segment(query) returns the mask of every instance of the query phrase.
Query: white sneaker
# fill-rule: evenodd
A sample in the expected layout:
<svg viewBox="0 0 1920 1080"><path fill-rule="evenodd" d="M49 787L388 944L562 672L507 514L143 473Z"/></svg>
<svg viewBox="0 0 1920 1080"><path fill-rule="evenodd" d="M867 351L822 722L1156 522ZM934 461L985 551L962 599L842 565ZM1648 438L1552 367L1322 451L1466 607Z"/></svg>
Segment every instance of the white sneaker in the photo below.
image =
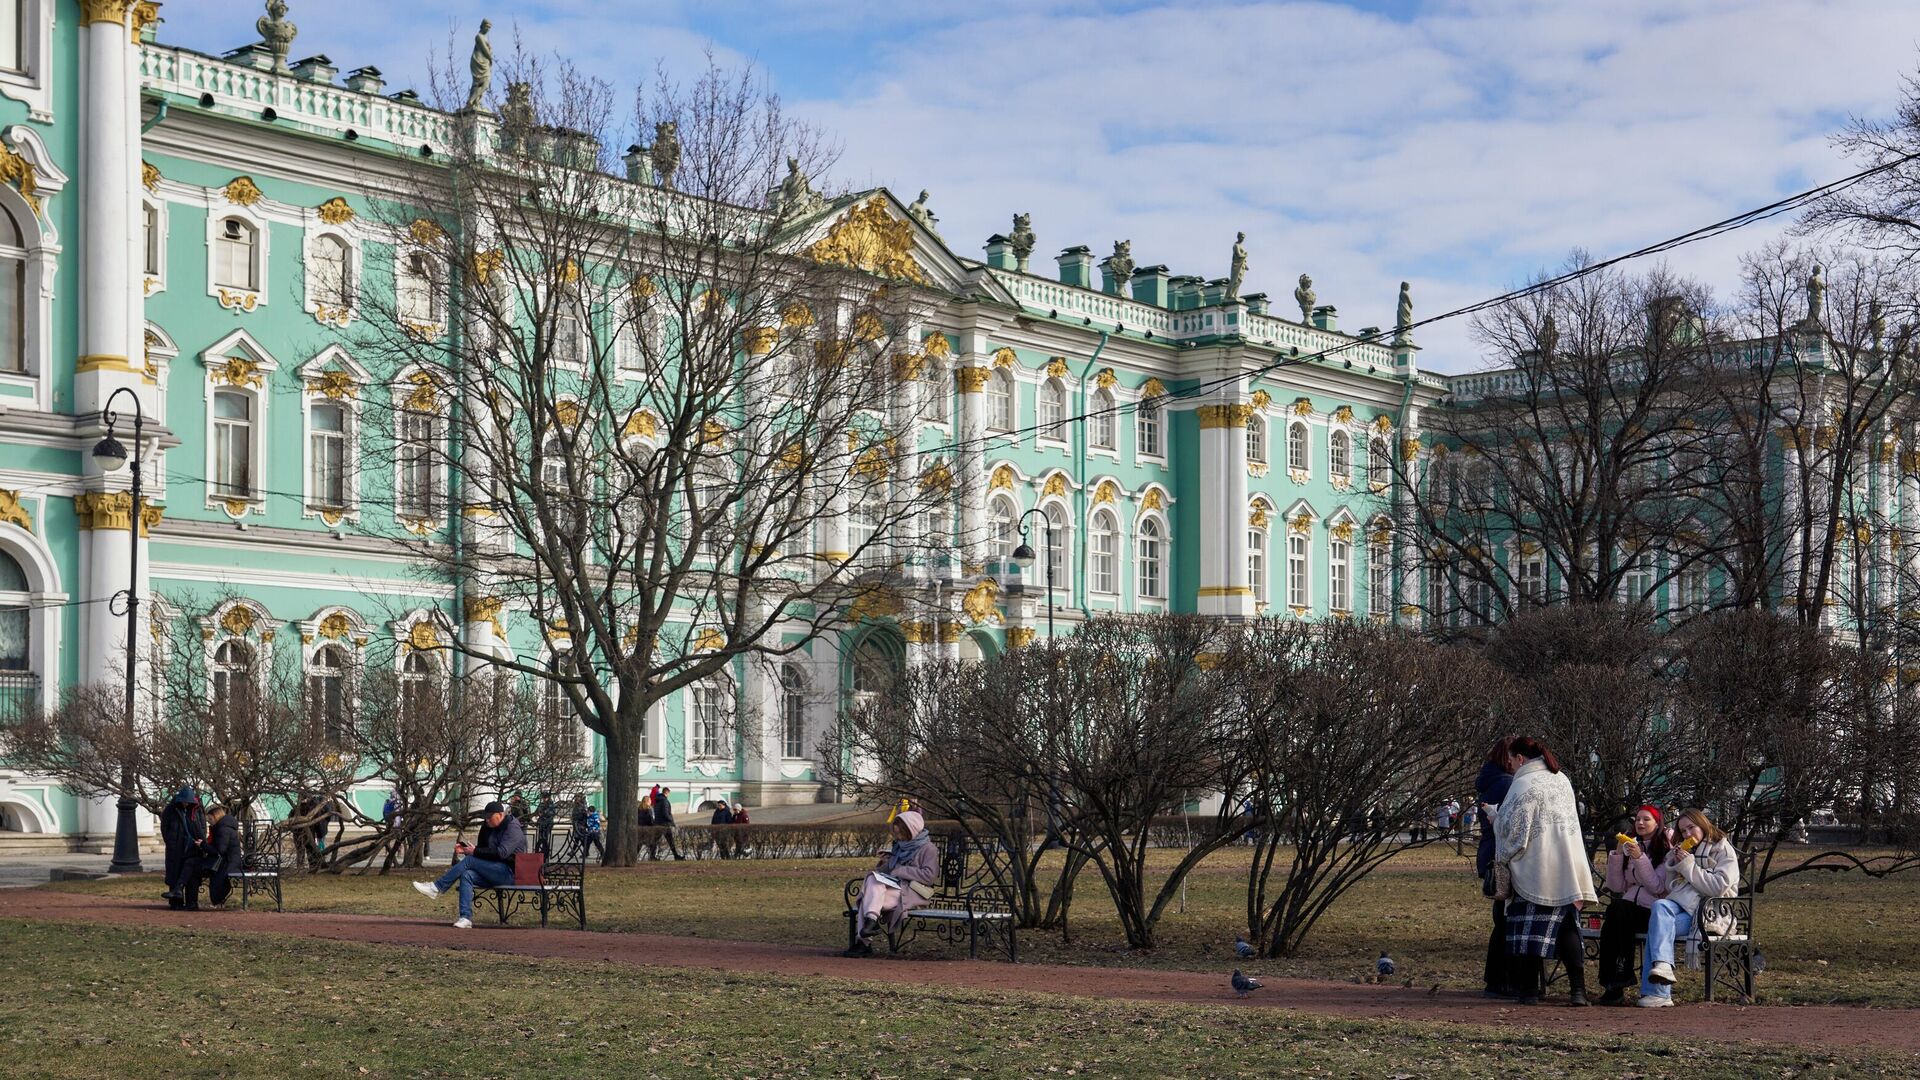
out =
<svg viewBox="0 0 1920 1080"><path fill-rule="evenodd" d="M1673 966L1668 962L1655 962L1650 969L1648 977L1650 982L1663 985L1671 985L1675 982Z"/></svg>
<svg viewBox="0 0 1920 1080"><path fill-rule="evenodd" d="M471 919L462 917L455 920L452 926L457 929L471 929L473 925Z"/></svg>
<svg viewBox="0 0 1920 1080"><path fill-rule="evenodd" d="M441 891L435 883L424 881L415 881L411 884L420 893L430 898L436 898L441 895Z"/></svg>
<svg viewBox="0 0 1920 1080"><path fill-rule="evenodd" d="M1671 997L1665 996L1646 995L1639 998L1637 1002L1637 1007L1644 1008L1664 1008L1673 1007L1674 1003Z"/></svg>

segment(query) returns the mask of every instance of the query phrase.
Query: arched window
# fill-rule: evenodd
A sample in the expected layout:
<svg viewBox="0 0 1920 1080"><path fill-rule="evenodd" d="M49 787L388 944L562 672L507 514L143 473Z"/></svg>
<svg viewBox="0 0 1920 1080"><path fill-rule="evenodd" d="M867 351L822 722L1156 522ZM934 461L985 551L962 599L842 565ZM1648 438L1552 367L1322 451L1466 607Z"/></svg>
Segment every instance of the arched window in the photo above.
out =
<svg viewBox="0 0 1920 1080"><path fill-rule="evenodd" d="M1052 587L1071 593L1071 580L1068 574L1067 554L1071 549L1067 514L1063 506L1056 502L1046 508L1045 514L1049 527L1043 534L1042 541L1045 548L1045 572L1048 576L1041 584L1051 583Z"/></svg>
<svg viewBox="0 0 1920 1080"><path fill-rule="evenodd" d="M251 499L253 493L252 457L254 416L252 395L234 390L220 390L213 393L213 448L215 493L220 496Z"/></svg>
<svg viewBox="0 0 1920 1080"><path fill-rule="evenodd" d="M344 404L333 401L315 400L309 409L309 491L310 505L323 509L341 509L348 505L348 410Z"/></svg>
<svg viewBox="0 0 1920 1080"><path fill-rule="evenodd" d="M799 663L789 662L782 665L780 673L780 709L782 721L782 739L783 757L790 759L801 759L807 757L806 740L806 679Z"/></svg>
<svg viewBox="0 0 1920 1080"><path fill-rule="evenodd" d="M1157 403L1150 399L1141 401L1136 412L1136 449L1138 454L1143 456L1160 457L1163 453L1162 440L1161 413Z"/></svg>
<svg viewBox="0 0 1920 1080"><path fill-rule="evenodd" d="M1256 607L1263 607L1269 602L1266 576L1268 532L1262 528L1252 527L1247 530L1247 557L1248 581Z"/></svg>
<svg viewBox="0 0 1920 1080"><path fill-rule="evenodd" d="M1307 537L1301 533L1295 532L1289 534L1287 542L1288 601L1290 605L1301 609L1310 605L1310 591Z"/></svg>
<svg viewBox="0 0 1920 1080"><path fill-rule="evenodd" d="M350 250L345 240L333 235L322 235L314 240L309 254L308 273L313 276L311 295L316 304L340 310L351 308L353 299Z"/></svg>
<svg viewBox="0 0 1920 1080"><path fill-rule="evenodd" d="M1117 449L1114 412L1114 399L1111 393L1103 389L1096 393L1093 403L1093 414L1090 419L1091 432L1090 443L1093 447L1103 449Z"/></svg>
<svg viewBox="0 0 1920 1080"><path fill-rule="evenodd" d="M329 644L315 651L308 672L308 694L309 724L312 731L325 739L328 744L338 747L350 746L353 740L347 705L348 658L342 646Z"/></svg>
<svg viewBox="0 0 1920 1080"><path fill-rule="evenodd" d="M989 558L1003 568L1011 565L1013 553L1018 542L1016 528L1017 510L1012 500L1003 495L993 498L989 511L990 547Z"/></svg>
<svg viewBox="0 0 1920 1080"><path fill-rule="evenodd" d="M1351 612L1351 559L1352 543L1334 536L1329 543L1329 608L1336 612Z"/></svg>
<svg viewBox="0 0 1920 1080"><path fill-rule="evenodd" d="M1091 521L1090 544L1090 589L1097 593L1112 595L1118 593L1118 529L1113 515L1106 510L1096 511Z"/></svg>
<svg viewBox="0 0 1920 1080"><path fill-rule="evenodd" d="M29 583L23 567L10 555L0 550L0 673L17 673L30 671L30 624L31 612ZM0 696L0 721L6 720L7 707L16 704ZM0 689L9 685L0 681Z"/></svg>
<svg viewBox="0 0 1920 1080"><path fill-rule="evenodd" d="M997 369L987 385L987 423L989 428L998 432L1009 432L1014 430L1016 393L1014 376L1008 369Z"/></svg>
<svg viewBox="0 0 1920 1080"><path fill-rule="evenodd" d="M215 649L212 666L212 713L216 739L222 742L240 735L251 725L256 692L253 675L254 653L245 643L230 639L219 644Z"/></svg>
<svg viewBox="0 0 1920 1080"><path fill-rule="evenodd" d="M26 285L27 254L24 231L7 206L0 203L0 372L24 372L26 368L25 324L28 311Z"/></svg>
<svg viewBox="0 0 1920 1080"><path fill-rule="evenodd" d="M689 737L690 757L700 759L722 759L732 757L724 735L722 688L708 681L692 686L689 701Z"/></svg>
<svg viewBox="0 0 1920 1080"><path fill-rule="evenodd" d="M440 320L440 300L432 256L423 251L410 251L403 255L396 269L396 310L401 319L416 324L437 324Z"/></svg>
<svg viewBox="0 0 1920 1080"><path fill-rule="evenodd" d="M1390 483L1392 474L1392 463L1389 446L1386 440L1379 438L1372 438L1368 444L1367 478L1370 485L1384 487Z"/></svg>
<svg viewBox="0 0 1920 1080"><path fill-rule="evenodd" d="M1063 383L1057 379L1049 379L1041 388L1038 400L1037 424L1042 437L1052 440L1064 441L1066 436L1064 425L1066 410L1066 391Z"/></svg>
<svg viewBox="0 0 1920 1080"><path fill-rule="evenodd" d="M1350 438L1346 432L1336 430L1329 437L1329 479L1343 482L1351 475L1351 447Z"/></svg>
<svg viewBox="0 0 1920 1080"><path fill-rule="evenodd" d="M1140 522L1138 536L1137 569L1137 592L1140 599L1164 599L1165 578L1164 573L1165 540L1160 522L1157 518L1149 517Z"/></svg>
<svg viewBox="0 0 1920 1080"><path fill-rule="evenodd" d="M227 288L252 291L258 289L257 234L253 225L239 218L230 217L219 222L215 240L214 263L214 285Z"/></svg>
<svg viewBox="0 0 1920 1080"><path fill-rule="evenodd" d="M1294 422L1288 428L1288 470L1304 472L1309 471L1310 459L1310 449L1309 432L1306 424L1302 422Z"/></svg>
<svg viewBox="0 0 1920 1080"><path fill-rule="evenodd" d="M1249 464L1268 464L1267 439L1267 425L1265 419L1258 415L1253 415L1248 418L1246 429L1246 453Z"/></svg>
<svg viewBox="0 0 1920 1080"><path fill-rule="evenodd" d="M418 721L425 719L437 704L438 690L437 682L438 668L431 656L423 650L410 650L403 660L400 673L400 704L403 719Z"/></svg>

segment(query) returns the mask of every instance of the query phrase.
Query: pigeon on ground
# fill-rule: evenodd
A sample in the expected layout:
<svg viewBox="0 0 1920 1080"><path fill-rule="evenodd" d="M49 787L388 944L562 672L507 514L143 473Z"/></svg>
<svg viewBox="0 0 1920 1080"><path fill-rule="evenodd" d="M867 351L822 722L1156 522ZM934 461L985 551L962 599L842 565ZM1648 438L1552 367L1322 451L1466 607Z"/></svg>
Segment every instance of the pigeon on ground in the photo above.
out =
<svg viewBox="0 0 1920 1080"><path fill-rule="evenodd" d="M1241 958L1252 958L1255 954L1255 949L1245 940L1244 936L1237 936L1234 945L1234 950L1237 956Z"/></svg>
<svg viewBox="0 0 1920 1080"><path fill-rule="evenodd" d="M1243 975L1239 969L1234 969L1231 976L1230 982L1238 997L1244 998L1252 991L1260 988L1262 984L1259 980Z"/></svg>
<svg viewBox="0 0 1920 1080"><path fill-rule="evenodd" d="M1390 976L1396 973L1396 964L1384 950L1376 961L1376 971L1381 976Z"/></svg>

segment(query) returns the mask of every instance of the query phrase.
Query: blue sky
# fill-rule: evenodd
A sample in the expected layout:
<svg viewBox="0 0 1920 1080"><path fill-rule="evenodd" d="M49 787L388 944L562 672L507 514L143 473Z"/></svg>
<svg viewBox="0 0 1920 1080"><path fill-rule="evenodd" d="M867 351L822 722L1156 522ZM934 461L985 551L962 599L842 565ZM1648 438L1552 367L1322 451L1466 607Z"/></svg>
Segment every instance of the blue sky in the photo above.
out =
<svg viewBox="0 0 1920 1080"><path fill-rule="evenodd" d="M927 187L948 244L969 257L1017 211L1032 213L1042 256L1081 243L1104 255L1115 239L1131 239L1136 262L1221 277L1235 230L1248 232L1249 288L1285 299L1304 270L1347 328L1390 322L1398 281L1412 279L1419 313L1438 312L1500 291L1584 248L1601 255L1632 248L1849 171L1827 139L1851 115L1885 116L1920 59L1920 4L1905 0L1386 0L1371 3L1040 0L895 0L523 0L513 3L442 0L292 0L296 58L324 51L342 68L380 66L394 88L425 81L429 53L453 46L460 67L480 17L494 19L496 49L515 28L533 49L562 54L624 88L649 77L658 61L691 77L709 45L725 64L758 64L792 110L831 132L845 148L834 180L856 187L885 183L908 198ZM173 0L163 8L162 40L215 53L252 40L255 11L197 0ZM1741 254L1780 231L1772 224L1674 253L1675 268L1727 290ZM1424 365L1457 372L1482 362L1466 326L1447 324L1422 335Z"/></svg>

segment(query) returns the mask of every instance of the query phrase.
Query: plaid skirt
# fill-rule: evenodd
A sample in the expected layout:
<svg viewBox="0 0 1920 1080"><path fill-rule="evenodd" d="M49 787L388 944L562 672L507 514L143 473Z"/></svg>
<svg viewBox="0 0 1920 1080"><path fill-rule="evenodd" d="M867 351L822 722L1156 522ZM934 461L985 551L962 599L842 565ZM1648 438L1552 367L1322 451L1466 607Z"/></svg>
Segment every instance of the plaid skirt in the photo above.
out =
<svg viewBox="0 0 1920 1080"><path fill-rule="evenodd" d="M1551 907L1542 906L1518 897L1508 900L1505 913L1507 944L1509 955L1553 959L1557 957L1557 940L1563 920L1570 916L1571 906Z"/></svg>

